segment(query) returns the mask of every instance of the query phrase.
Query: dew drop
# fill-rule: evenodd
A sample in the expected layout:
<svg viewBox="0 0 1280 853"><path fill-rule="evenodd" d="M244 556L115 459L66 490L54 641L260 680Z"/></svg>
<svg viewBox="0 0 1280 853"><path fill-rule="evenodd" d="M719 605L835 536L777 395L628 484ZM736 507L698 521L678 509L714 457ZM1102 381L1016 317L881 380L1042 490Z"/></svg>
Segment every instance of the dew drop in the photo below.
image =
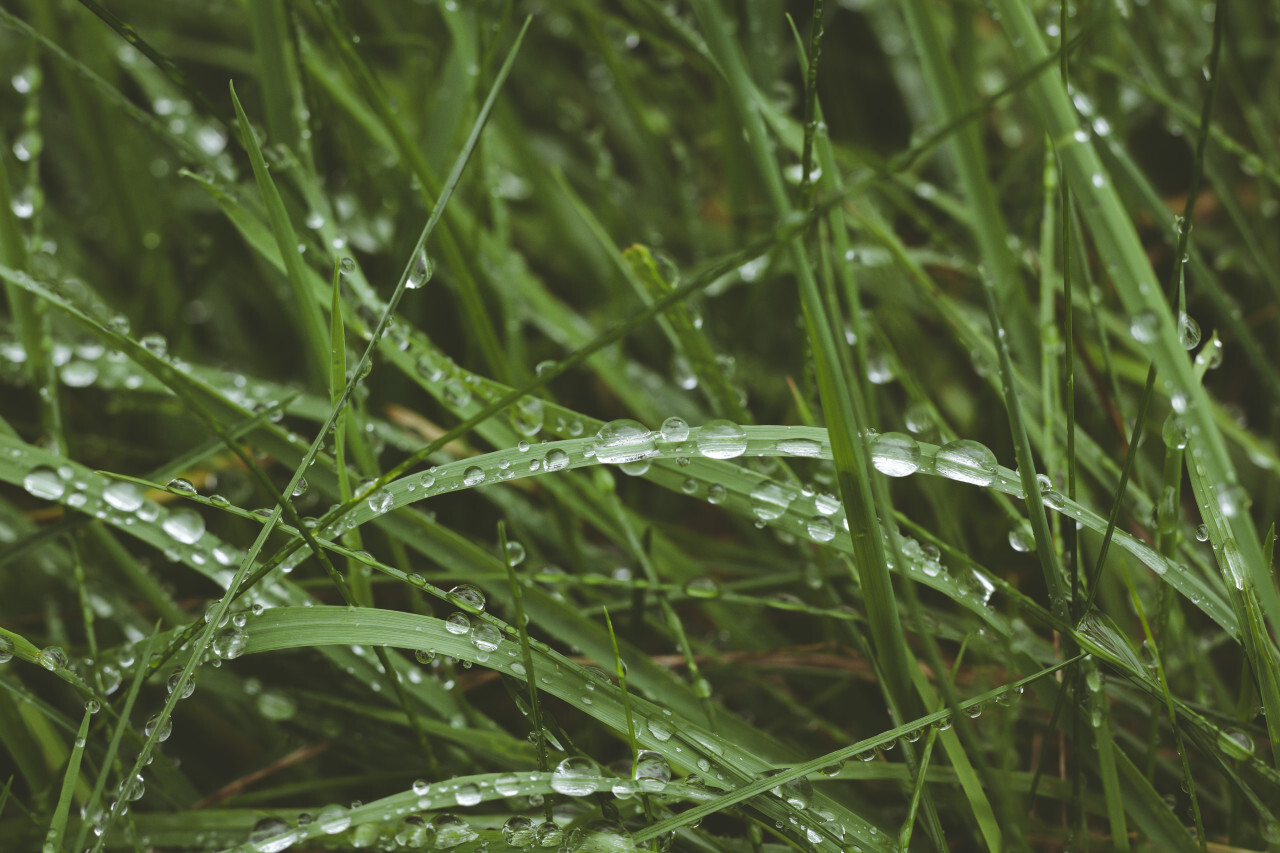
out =
<svg viewBox="0 0 1280 853"><path fill-rule="evenodd" d="M703 456L714 459L731 459L742 455L747 449L747 437L742 427L728 420L718 419L709 422L700 429L696 439L697 448Z"/></svg>
<svg viewBox="0 0 1280 853"><path fill-rule="evenodd" d="M815 541L822 542L828 542L835 538L835 530L829 518L824 516L819 515L812 518L807 522L807 529L809 534Z"/></svg>
<svg viewBox="0 0 1280 853"><path fill-rule="evenodd" d="M1152 310L1144 310L1135 315L1131 320L1130 331L1133 338L1140 343L1152 343L1157 339L1160 326L1160 316Z"/></svg>
<svg viewBox="0 0 1280 853"><path fill-rule="evenodd" d="M685 419L673 416L666 419L662 424L660 428L660 439L665 442L674 443L686 441L690 433L690 429Z"/></svg>
<svg viewBox="0 0 1280 853"><path fill-rule="evenodd" d="M432 262L424 251L420 251L415 260L406 283L406 288L415 290L424 286L432 277L434 270Z"/></svg>
<svg viewBox="0 0 1280 853"><path fill-rule="evenodd" d="M597 460L603 463L621 464L645 459L655 452L655 435L637 420L621 419L607 423L601 427L592 446Z"/></svg>
<svg viewBox="0 0 1280 853"><path fill-rule="evenodd" d="M889 432L876 436L872 441L870 447L872 463L876 469L887 476L898 477L905 477L917 471L920 464L921 450L917 441L909 435L897 432Z"/></svg>
<svg viewBox="0 0 1280 853"><path fill-rule="evenodd" d="M184 544L194 544L205 534L205 522L202 516L190 508L180 508L170 513L162 523L162 529L175 540Z"/></svg>
<svg viewBox="0 0 1280 853"><path fill-rule="evenodd" d="M249 845L258 853L278 853L292 846L298 838L298 829L279 817L267 817L258 821L253 827L249 835Z"/></svg>
<svg viewBox="0 0 1280 853"><path fill-rule="evenodd" d="M997 470L997 462L992 452L984 445L975 441L962 439L948 443L936 451L935 468L938 474L956 481L982 486L990 485L994 481Z"/></svg>
<svg viewBox="0 0 1280 853"><path fill-rule="evenodd" d="M463 475L463 482L468 486L475 486L483 483L486 477L484 470L481 467L473 465L466 468Z"/></svg>
<svg viewBox="0 0 1280 853"><path fill-rule="evenodd" d="M22 483L27 492L37 498L47 500L55 500L61 497L65 492L66 484L54 469L48 466L38 466L27 473Z"/></svg>
<svg viewBox="0 0 1280 853"><path fill-rule="evenodd" d="M555 448L547 453L544 463L545 470L550 471L555 471L563 469L567 467L569 463L569 458L567 453L563 449Z"/></svg>
<svg viewBox="0 0 1280 853"><path fill-rule="evenodd" d="M468 633L471 629L471 624L470 620L465 614L459 613L452 613L445 619L445 628L449 633L457 635L463 635Z"/></svg>
<svg viewBox="0 0 1280 853"><path fill-rule="evenodd" d="M595 791L596 769L590 760L580 756L574 756L565 759L558 764L553 772L550 782L551 788L562 795L578 797L585 796Z"/></svg>
<svg viewBox="0 0 1280 853"><path fill-rule="evenodd" d="M704 577L702 578L696 578L687 582L683 588L684 593L691 598L701 598L706 599L719 597L721 594L721 589L718 583L714 579Z"/></svg>

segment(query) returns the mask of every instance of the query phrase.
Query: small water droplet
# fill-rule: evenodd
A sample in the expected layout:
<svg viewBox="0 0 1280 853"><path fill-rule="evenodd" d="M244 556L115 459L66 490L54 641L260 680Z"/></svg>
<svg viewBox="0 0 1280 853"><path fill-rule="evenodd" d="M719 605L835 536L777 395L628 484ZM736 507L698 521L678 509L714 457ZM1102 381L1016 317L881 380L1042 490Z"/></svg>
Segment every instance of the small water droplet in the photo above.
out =
<svg viewBox="0 0 1280 853"><path fill-rule="evenodd" d="M1201 329L1196 320L1184 312L1180 312L1178 319L1178 332L1181 345L1188 351L1193 350L1201 342Z"/></svg>
<svg viewBox="0 0 1280 853"><path fill-rule="evenodd" d="M550 471L560 470L566 468L569 464L569 458L567 453L563 449L555 448L547 453L544 463L545 470Z"/></svg>
<svg viewBox="0 0 1280 853"><path fill-rule="evenodd" d="M470 620L465 614L459 613L452 613L445 619L445 627L448 632L457 635L463 635L468 633L471 629L471 624Z"/></svg>
<svg viewBox="0 0 1280 853"><path fill-rule="evenodd" d="M463 475L463 482L468 486L475 486L484 482L486 475L484 471L481 467L472 465L466 468Z"/></svg>
<svg viewBox="0 0 1280 853"><path fill-rule="evenodd" d="M420 251L415 260L406 283L408 289L418 289L424 286L432 277L434 270L432 262L425 251Z"/></svg>
<svg viewBox="0 0 1280 853"><path fill-rule="evenodd" d="M486 598L483 592L473 585L464 583L456 586L448 592L448 599L457 606L472 613L479 613L484 611L486 606Z"/></svg>
<svg viewBox="0 0 1280 853"><path fill-rule="evenodd" d="M590 760L580 756L572 756L561 761L554 770L550 782L551 788L562 795L577 797L585 796L595 791L595 783L594 779L597 775L596 769Z"/></svg>
<svg viewBox="0 0 1280 853"><path fill-rule="evenodd" d="M1151 310L1142 310L1131 319L1130 332L1133 338L1140 343L1152 343L1157 339L1161 323L1159 314Z"/></svg>
<svg viewBox="0 0 1280 853"><path fill-rule="evenodd" d="M167 487L170 491L185 495L193 496L199 493L190 480L183 478L174 478L168 482Z"/></svg>
<svg viewBox="0 0 1280 853"><path fill-rule="evenodd" d="M662 424L660 430L660 437L662 441L672 443L678 443L687 440L690 432L690 428L685 420L675 416L666 419Z"/></svg>

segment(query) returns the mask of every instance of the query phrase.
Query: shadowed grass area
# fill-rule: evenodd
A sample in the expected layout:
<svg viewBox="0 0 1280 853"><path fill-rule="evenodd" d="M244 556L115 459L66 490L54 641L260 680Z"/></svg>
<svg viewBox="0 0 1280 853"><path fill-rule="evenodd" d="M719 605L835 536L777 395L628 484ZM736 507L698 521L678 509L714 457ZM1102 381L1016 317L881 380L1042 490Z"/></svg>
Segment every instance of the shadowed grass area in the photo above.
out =
<svg viewBox="0 0 1280 853"><path fill-rule="evenodd" d="M1280 165L1274 19L1255 4L993 3L984 8L932 2L566 3L273 0L165 3L15 2L0 12L0 495L0 848L7 850L610 850L1280 850L1280 594L1276 582Z"/></svg>

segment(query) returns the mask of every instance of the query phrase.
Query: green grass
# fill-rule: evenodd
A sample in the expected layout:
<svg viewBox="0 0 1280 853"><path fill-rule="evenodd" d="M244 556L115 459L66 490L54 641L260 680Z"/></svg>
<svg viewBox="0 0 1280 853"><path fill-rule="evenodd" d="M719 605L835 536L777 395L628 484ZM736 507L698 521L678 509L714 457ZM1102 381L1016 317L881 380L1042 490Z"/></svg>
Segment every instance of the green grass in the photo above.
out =
<svg viewBox="0 0 1280 853"><path fill-rule="evenodd" d="M1280 850L1280 596L1273 562L1280 461L1277 451L1280 164L1274 21L1252 3L898 3L416 2L32 3L0 8L0 277L0 843L2 850L735 850Z"/></svg>

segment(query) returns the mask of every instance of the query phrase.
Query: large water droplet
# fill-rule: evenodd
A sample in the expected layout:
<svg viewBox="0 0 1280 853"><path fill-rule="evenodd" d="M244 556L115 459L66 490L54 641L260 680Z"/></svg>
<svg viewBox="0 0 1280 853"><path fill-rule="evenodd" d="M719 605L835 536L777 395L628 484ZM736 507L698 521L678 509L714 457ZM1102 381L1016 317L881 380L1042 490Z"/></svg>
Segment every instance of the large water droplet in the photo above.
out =
<svg viewBox="0 0 1280 853"><path fill-rule="evenodd" d="M821 455L823 444L818 441L801 438L782 439L777 442L777 448L780 452L790 456L815 458Z"/></svg>
<svg viewBox="0 0 1280 853"><path fill-rule="evenodd" d="M752 510L756 517L763 521L771 521L777 519L785 513L795 496L794 492L787 487L773 481L765 481L756 486L751 493Z"/></svg>
<svg viewBox="0 0 1280 853"><path fill-rule="evenodd" d="M170 536L177 541L184 544L195 544L205 533L205 522L202 516L190 508L180 508L171 512L162 523L163 530Z"/></svg>
<svg viewBox="0 0 1280 853"><path fill-rule="evenodd" d="M187 478L172 478L167 484L168 490L181 494L191 496L198 494L196 487Z"/></svg>
<svg viewBox="0 0 1280 853"><path fill-rule="evenodd" d="M422 816L415 814L411 814L402 818L396 826L393 839L402 849L415 850L424 850L432 847L436 839L436 831L434 826L428 825Z"/></svg>
<svg viewBox="0 0 1280 853"><path fill-rule="evenodd" d="M344 807L337 804L330 804L321 809L316 818L316 824L323 833L332 835L342 832L350 826L351 818L349 811Z"/></svg>
<svg viewBox="0 0 1280 853"><path fill-rule="evenodd" d="M38 662L46 669L50 671L58 671L66 668L68 664L69 660L65 651L60 647L51 645L41 650L38 655Z"/></svg>
<svg viewBox="0 0 1280 853"><path fill-rule="evenodd" d="M685 420L675 416L666 419L662 424L660 430L660 437L664 442L677 443L687 440L690 432L690 428Z"/></svg>
<svg viewBox="0 0 1280 853"><path fill-rule="evenodd" d="M570 461L567 453L563 449L555 448L547 453L544 463L545 470L550 471L554 471L563 469L567 467Z"/></svg>
<svg viewBox="0 0 1280 853"><path fill-rule="evenodd" d="M982 486L990 485L994 481L998 466L994 454L984 445L978 442L964 439L948 443L938 450L935 461L935 469L939 475L961 482Z"/></svg>
<svg viewBox="0 0 1280 853"><path fill-rule="evenodd" d="M483 483L486 477L484 469L478 466L473 465L466 468L463 475L463 482L468 486L476 486Z"/></svg>
<svg viewBox="0 0 1280 853"><path fill-rule="evenodd" d="M574 756L565 759L558 764L553 772L550 784L554 791L568 796L584 796L595 791L596 769L590 760L580 756Z"/></svg>
<svg viewBox="0 0 1280 853"><path fill-rule="evenodd" d="M747 450L747 440L745 431L737 424L725 419L717 419L709 422L700 429L696 439L697 448L703 456L714 459L728 459L740 456Z"/></svg>
<svg viewBox="0 0 1280 853"><path fill-rule="evenodd" d="M592 446L598 462L617 464L631 462L647 458L655 452L655 435L639 422L629 419L621 419L607 423L601 427Z"/></svg>
<svg viewBox="0 0 1280 853"><path fill-rule="evenodd" d="M502 829L502 834L504 841L508 846L521 848L532 845L535 841L535 824L530 818L520 815L516 815L507 820Z"/></svg>
<svg viewBox="0 0 1280 853"><path fill-rule="evenodd" d="M875 437L870 444L871 459L875 468L882 473L894 477L905 477L918 470L921 457L921 450L917 441L909 435L897 432L888 432Z"/></svg>
<svg viewBox="0 0 1280 853"><path fill-rule="evenodd" d="M251 830L249 837L249 843L253 849L259 853L278 853L292 846L298 838L297 828L282 819L277 817L267 817L258 821Z"/></svg>
<svg viewBox="0 0 1280 853"><path fill-rule="evenodd" d="M825 516L820 515L812 517L807 523L807 530L809 534L815 541L822 542L827 542L833 540L836 534L834 526L829 518Z"/></svg>
<svg viewBox="0 0 1280 853"><path fill-rule="evenodd" d="M513 428L519 435L529 438L536 436L543 428L545 421L545 407L542 399L530 396L522 398L516 402L511 411L511 420Z"/></svg>
<svg viewBox="0 0 1280 853"><path fill-rule="evenodd" d="M64 494L66 486L63 480L54 469L48 466L38 466L27 473L23 482L25 490L35 497L46 500L56 500Z"/></svg>
<svg viewBox="0 0 1280 853"><path fill-rule="evenodd" d="M230 660L240 657L247 647L248 635L245 631L235 627L229 627L220 632L213 642L213 650L221 659Z"/></svg>
<svg viewBox="0 0 1280 853"><path fill-rule="evenodd" d="M169 738L172 732L172 717L164 717L160 714L156 714L148 720L144 727L144 735L149 738L155 733L157 742L163 742Z"/></svg>
<svg viewBox="0 0 1280 853"><path fill-rule="evenodd" d="M7 663L13 659L15 648L14 643L8 637L0 636L0 664Z"/></svg>
<svg viewBox="0 0 1280 853"><path fill-rule="evenodd" d="M143 494L141 489L136 485L130 482L117 480L108 484L104 490L103 497L107 504L118 510L125 512L134 512L143 504Z"/></svg>
<svg viewBox="0 0 1280 853"><path fill-rule="evenodd" d="M501 634L498 628L488 623L477 623L471 633L471 641L474 647L481 652L487 653L497 650L501 642Z"/></svg>

